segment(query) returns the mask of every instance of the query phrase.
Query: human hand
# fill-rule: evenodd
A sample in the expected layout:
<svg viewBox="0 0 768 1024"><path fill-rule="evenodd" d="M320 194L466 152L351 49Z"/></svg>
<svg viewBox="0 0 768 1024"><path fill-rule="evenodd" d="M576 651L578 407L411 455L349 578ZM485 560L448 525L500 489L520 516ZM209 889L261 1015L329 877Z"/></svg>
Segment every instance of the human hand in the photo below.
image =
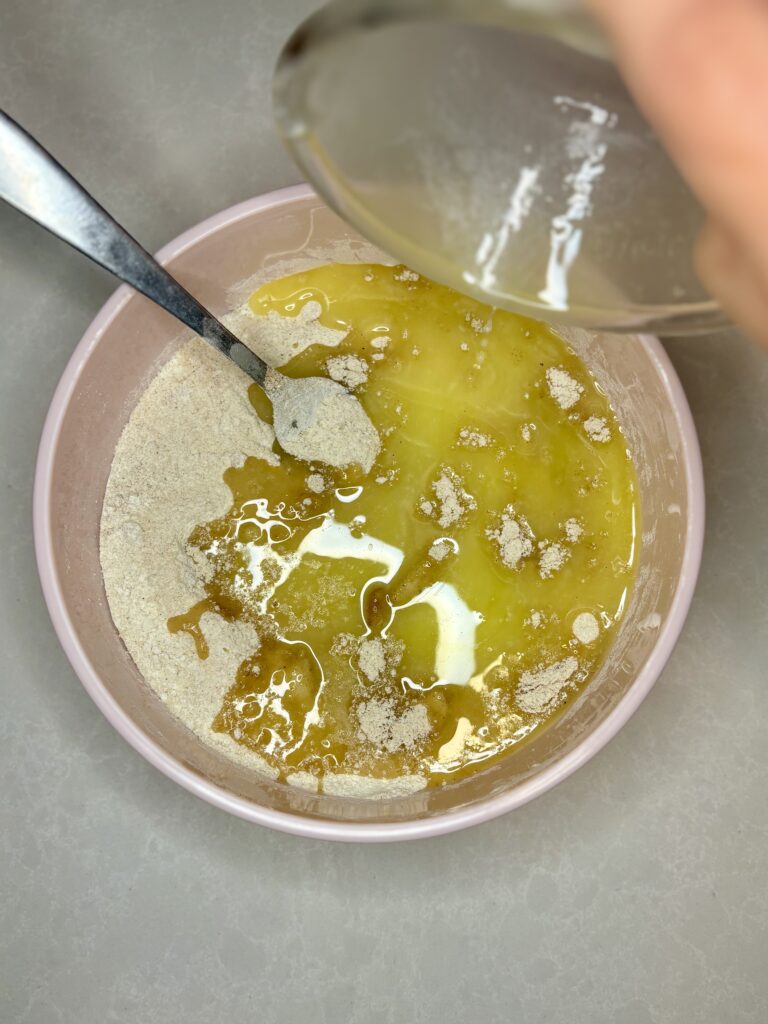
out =
<svg viewBox="0 0 768 1024"><path fill-rule="evenodd" d="M751 335L768 347L768 4L763 0L586 0L615 43L617 62L633 95L710 217L697 243L696 264L701 279L727 312Z"/></svg>

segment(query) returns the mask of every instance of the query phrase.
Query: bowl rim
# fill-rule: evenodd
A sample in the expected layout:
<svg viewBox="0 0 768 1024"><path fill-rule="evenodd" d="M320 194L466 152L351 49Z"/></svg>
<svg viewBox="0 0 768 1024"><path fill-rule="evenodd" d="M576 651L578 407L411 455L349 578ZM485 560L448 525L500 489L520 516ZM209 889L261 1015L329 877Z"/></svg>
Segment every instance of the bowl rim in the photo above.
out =
<svg viewBox="0 0 768 1024"><path fill-rule="evenodd" d="M331 821L270 809L236 795L184 765L139 728L110 695L78 639L66 607L54 559L51 526L52 476L62 424L83 367L111 321L136 292L122 284L100 309L75 348L58 383L46 417L38 451L33 488L33 529L36 560L44 598L57 637L69 662L84 688L108 721L133 748L162 773L201 799L242 819L297 836L351 842L383 842L433 837L481 823L524 805L565 779L599 752L632 716L657 680L676 643L688 613L700 567L704 532L705 504L701 454L691 411L676 371L657 337L637 335L664 382L682 439L682 459L689 496L681 571L669 612L661 626L654 647L622 699L607 717L568 754L508 792L499 793L471 806L436 814L421 820L374 823ZM181 234L157 252L159 262L167 262L215 232L262 211L311 199L322 201L308 185L294 185L271 191L223 210Z"/></svg>

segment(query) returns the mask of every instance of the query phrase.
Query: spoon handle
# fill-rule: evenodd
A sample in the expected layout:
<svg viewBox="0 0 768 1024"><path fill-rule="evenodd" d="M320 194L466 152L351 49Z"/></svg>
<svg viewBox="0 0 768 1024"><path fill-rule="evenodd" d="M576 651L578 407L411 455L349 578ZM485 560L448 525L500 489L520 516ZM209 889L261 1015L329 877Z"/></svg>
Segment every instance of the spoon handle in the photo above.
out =
<svg viewBox="0 0 768 1024"><path fill-rule="evenodd" d="M240 341L204 307L119 225L93 198L45 149L8 115L0 110L0 197L32 219L165 309L231 359L258 383L263 385L268 366Z"/></svg>

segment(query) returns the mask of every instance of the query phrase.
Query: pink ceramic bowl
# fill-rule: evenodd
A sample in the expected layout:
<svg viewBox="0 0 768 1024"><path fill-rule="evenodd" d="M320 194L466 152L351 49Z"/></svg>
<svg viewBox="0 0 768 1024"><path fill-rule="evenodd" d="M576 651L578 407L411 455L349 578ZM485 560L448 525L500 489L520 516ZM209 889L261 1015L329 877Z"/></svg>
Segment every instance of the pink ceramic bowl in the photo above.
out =
<svg viewBox="0 0 768 1024"><path fill-rule="evenodd" d="M623 726L655 683L680 633L695 586L702 546L704 503L700 454L688 405L672 366L659 342L652 337L598 336L576 331L566 332L615 406L638 465L643 521L638 580L610 656L587 688L551 727L497 764L463 781L397 799L377 800L311 794L250 772L203 744L172 716L143 680L121 642L111 620L100 571L98 541L102 499L116 442L145 384L181 341L177 323L124 285L106 303L77 346L53 398L40 445L34 492L34 534L41 582L52 621L69 660L89 694L116 730L152 764L196 795L245 819L298 835L349 841L385 841L418 838L445 833L493 818L540 795L586 762ZM364 243L305 187L291 187L257 198L214 216L163 248L158 258L219 315L243 302L253 275L298 254L309 263L325 262Z"/></svg>

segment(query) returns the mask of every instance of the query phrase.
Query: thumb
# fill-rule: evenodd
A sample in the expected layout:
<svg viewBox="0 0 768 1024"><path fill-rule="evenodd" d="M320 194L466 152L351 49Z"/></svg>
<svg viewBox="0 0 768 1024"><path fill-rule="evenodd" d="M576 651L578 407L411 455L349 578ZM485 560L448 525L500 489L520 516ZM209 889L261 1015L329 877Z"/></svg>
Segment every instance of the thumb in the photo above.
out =
<svg viewBox="0 0 768 1024"><path fill-rule="evenodd" d="M696 271L703 283L730 316L745 329L750 336L768 348L768 287L744 248L731 232L710 219L697 240L695 255Z"/></svg>

